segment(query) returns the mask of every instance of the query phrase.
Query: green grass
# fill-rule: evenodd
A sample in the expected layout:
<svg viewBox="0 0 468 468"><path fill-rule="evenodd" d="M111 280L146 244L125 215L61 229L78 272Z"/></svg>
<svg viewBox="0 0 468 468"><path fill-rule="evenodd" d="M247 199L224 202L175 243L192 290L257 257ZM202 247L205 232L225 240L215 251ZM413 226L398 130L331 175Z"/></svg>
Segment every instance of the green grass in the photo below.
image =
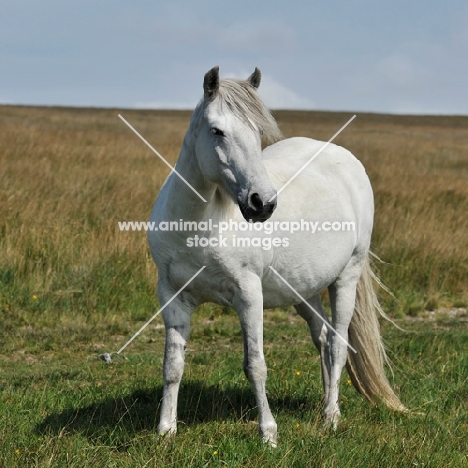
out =
<svg viewBox="0 0 468 468"><path fill-rule="evenodd" d="M284 467L390 467L396 466L463 467L468 460L468 329L467 322L442 321L422 324L405 323L407 334L386 325L384 332L395 367L394 383L404 402L412 409L425 412L425 416L393 414L382 408L369 406L354 390L344 374L342 385L343 421L336 433L321 431L320 372L318 356L310 341L305 323L291 312L279 310L266 312L265 337L265 354L269 368L268 390L270 403L279 425L279 446L274 450L264 447L259 440L254 398L242 371L242 343L236 316L232 311L207 305L196 313L187 353L186 369L180 393L179 432L175 438L159 438L156 433L162 388L163 327L153 326L109 366L97 358L99 352L116 350L142 323L122 318L118 329L89 316L64 325L59 317L48 317L38 325L25 323L8 336L3 335L1 350L2 364L0 403L0 451L3 466L113 467L160 466L195 467L209 466Z"/></svg>

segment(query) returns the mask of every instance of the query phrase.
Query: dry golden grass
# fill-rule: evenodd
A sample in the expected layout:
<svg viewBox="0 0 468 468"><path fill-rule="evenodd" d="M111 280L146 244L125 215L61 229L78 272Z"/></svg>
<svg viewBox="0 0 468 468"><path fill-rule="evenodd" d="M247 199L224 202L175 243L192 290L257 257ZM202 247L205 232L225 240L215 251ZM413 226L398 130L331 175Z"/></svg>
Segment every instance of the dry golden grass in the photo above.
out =
<svg viewBox="0 0 468 468"><path fill-rule="evenodd" d="M149 256L144 233L123 233L118 230L117 221L147 219L157 193L168 172L167 167L116 117L120 111L170 162L175 163L191 112L14 107L4 106L0 108L0 294L11 303L17 294L24 301L33 296L54 297L48 307L89 308L107 308L120 303L118 298L133 280L146 290L153 287L156 271ZM375 190L376 212L373 248L380 257L395 266L382 266L380 273L402 302L404 311L411 312L441 303L466 304L468 295L468 117L414 117L361 114L335 141L351 150L365 165ZM338 113L281 111L274 113L285 136L301 135L328 140L351 115ZM75 297L74 302L57 301L57 297ZM395 311L397 307L389 297L385 305Z"/></svg>

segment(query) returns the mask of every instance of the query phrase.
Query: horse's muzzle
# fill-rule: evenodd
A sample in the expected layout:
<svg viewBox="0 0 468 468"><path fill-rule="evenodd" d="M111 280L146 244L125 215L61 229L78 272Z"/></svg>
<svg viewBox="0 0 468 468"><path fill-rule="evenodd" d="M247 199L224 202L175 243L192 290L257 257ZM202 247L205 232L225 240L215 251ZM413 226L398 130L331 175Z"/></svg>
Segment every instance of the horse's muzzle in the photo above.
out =
<svg viewBox="0 0 468 468"><path fill-rule="evenodd" d="M244 219L248 221L252 220L254 222L263 222L269 219L272 215L277 205L276 196L272 199L264 202L258 193L253 193L249 195L249 199L247 203L243 203L239 201L239 206Z"/></svg>

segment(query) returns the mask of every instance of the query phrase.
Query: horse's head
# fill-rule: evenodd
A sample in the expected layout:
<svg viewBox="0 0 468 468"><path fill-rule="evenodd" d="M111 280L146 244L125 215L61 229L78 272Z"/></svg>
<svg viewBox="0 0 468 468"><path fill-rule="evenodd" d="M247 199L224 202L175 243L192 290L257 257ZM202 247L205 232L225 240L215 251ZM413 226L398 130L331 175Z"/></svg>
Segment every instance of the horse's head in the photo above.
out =
<svg viewBox="0 0 468 468"><path fill-rule="evenodd" d="M195 150L200 168L205 178L215 184L225 193L238 204L243 216L247 220L263 222L270 218L276 206L276 191L269 179L264 166L262 156L262 136L271 141L279 139L281 135L274 119L266 108L256 92L262 77L258 69L245 81L228 79L219 81L219 68L215 67L206 73L204 80L204 99L200 110L204 113L199 123Z"/></svg>

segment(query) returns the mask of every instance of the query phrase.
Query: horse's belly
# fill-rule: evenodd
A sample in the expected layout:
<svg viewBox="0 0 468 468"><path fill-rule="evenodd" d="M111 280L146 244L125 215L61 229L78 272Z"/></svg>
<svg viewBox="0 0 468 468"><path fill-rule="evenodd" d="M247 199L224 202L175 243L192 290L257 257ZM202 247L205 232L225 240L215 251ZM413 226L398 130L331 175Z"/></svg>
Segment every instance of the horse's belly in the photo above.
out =
<svg viewBox="0 0 468 468"><path fill-rule="evenodd" d="M354 239L350 236L337 236L333 239L318 238L308 240L308 247L302 235L302 242L297 245L292 244L289 249L274 252L274 259L265 271L262 281L264 307L269 308L290 306L301 302L312 297L333 283L340 275L352 257L355 244Z"/></svg>

